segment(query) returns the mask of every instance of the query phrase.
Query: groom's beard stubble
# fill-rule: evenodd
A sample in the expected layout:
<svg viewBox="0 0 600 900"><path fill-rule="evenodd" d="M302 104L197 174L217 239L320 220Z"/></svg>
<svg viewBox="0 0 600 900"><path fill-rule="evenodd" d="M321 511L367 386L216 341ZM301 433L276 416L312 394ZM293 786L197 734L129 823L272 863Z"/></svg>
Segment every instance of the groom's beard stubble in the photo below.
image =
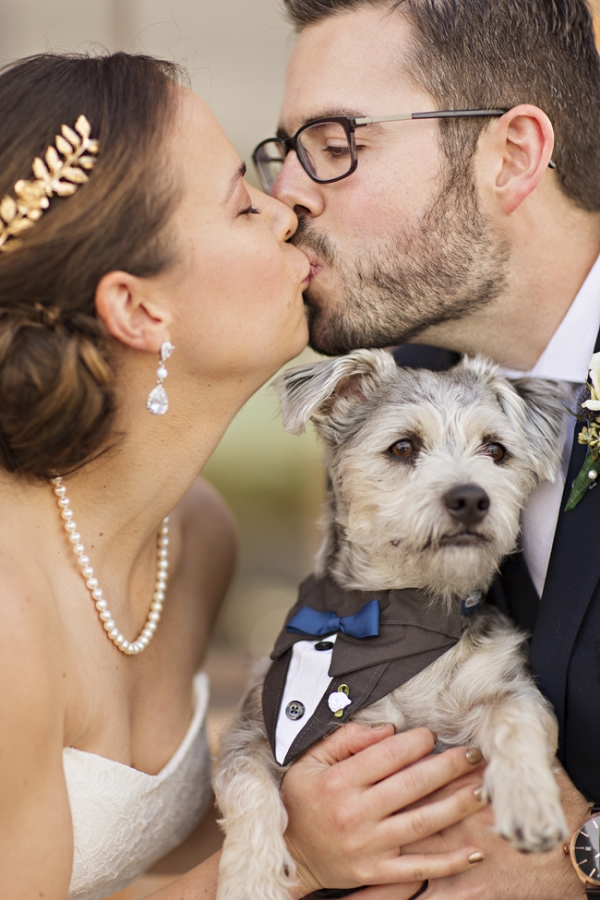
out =
<svg viewBox="0 0 600 900"><path fill-rule="evenodd" d="M433 205L419 220L399 235L351 257L339 251L327 234L321 234L308 217L301 218L293 242L316 253L320 261L334 272L341 286L340 297L322 298L316 284L306 291L311 346L322 354L337 355L362 347L386 347L414 339L428 327L464 318L490 304L502 293L507 284L506 267L509 254L507 245L496 238L478 206L475 186L470 176L463 178L453 178L451 186L443 189Z"/></svg>

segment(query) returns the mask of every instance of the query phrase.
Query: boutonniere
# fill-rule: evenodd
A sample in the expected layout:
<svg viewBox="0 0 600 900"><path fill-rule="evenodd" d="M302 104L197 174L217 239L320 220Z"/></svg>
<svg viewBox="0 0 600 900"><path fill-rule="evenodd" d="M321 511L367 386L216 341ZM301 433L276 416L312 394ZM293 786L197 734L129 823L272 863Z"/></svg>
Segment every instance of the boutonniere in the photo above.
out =
<svg viewBox="0 0 600 900"><path fill-rule="evenodd" d="M578 443L587 445L587 452L584 464L573 484L572 489L564 511L569 511L575 508L589 490L594 487L600 474L600 353L595 353L590 361L588 379L577 399L576 409L572 412L578 420L585 423L578 437Z"/></svg>

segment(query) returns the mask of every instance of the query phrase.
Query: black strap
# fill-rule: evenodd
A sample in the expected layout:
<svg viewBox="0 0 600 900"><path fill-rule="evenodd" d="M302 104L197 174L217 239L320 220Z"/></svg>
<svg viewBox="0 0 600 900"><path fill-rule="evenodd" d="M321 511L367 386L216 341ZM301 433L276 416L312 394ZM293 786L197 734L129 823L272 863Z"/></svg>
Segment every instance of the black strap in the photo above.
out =
<svg viewBox="0 0 600 900"><path fill-rule="evenodd" d="M350 889L322 889L311 894L309 898L323 898L323 900L334 900L334 898L343 898L365 889L361 887L362 888Z"/></svg>
<svg viewBox="0 0 600 900"><path fill-rule="evenodd" d="M334 900L334 898L342 898L358 892L365 888L358 888L356 889L322 889L310 895L310 898L323 898L323 900ZM425 881L421 886L418 891L409 898L409 900L416 900L423 895L429 886L429 882Z"/></svg>
<svg viewBox="0 0 600 900"><path fill-rule="evenodd" d="M399 346L394 350L393 355L398 366L417 369L421 368L433 371L447 371L459 363L462 358L461 354L436 347L418 344L405 344Z"/></svg>

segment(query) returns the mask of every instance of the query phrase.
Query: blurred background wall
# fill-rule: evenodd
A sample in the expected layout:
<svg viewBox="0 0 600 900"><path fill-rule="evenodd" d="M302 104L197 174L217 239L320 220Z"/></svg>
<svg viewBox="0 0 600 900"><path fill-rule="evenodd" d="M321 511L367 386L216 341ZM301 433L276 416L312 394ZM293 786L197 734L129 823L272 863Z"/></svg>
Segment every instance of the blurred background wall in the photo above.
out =
<svg viewBox="0 0 600 900"><path fill-rule="evenodd" d="M112 51L117 49L145 52L175 60L188 67L194 90L210 104L241 154L245 157L258 141L272 132L281 96L285 63L291 43L291 29L283 20L277 0L0 0L0 59L4 61L46 50L88 50L100 46Z"/></svg>

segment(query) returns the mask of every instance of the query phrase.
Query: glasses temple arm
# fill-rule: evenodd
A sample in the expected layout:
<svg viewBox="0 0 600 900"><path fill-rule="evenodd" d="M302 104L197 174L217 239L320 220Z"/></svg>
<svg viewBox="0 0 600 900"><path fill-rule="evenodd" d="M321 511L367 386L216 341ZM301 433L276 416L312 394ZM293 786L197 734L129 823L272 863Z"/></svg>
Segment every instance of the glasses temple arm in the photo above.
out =
<svg viewBox="0 0 600 900"><path fill-rule="evenodd" d="M360 127L372 124L377 124L387 122L402 121L420 119L474 117L501 117L509 110L502 108L486 110L485 109L463 110L442 110L418 113L407 113L396 115L377 117L351 117L351 121L354 127ZM548 166L551 169L556 170L556 164L551 160Z"/></svg>
<svg viewBox="0 0 600 900"><path fill-rule="evenodd" d="M478 109L476 110L440 110L424 112L406 113L388 116L376 117L353 117L351 120L356 127L360 127L366 125L387 122L421 119L438 118L477 117L484 117L488 116L499 117L505 114L509 110L505 109L490 109L488 110Z"/></svg>

